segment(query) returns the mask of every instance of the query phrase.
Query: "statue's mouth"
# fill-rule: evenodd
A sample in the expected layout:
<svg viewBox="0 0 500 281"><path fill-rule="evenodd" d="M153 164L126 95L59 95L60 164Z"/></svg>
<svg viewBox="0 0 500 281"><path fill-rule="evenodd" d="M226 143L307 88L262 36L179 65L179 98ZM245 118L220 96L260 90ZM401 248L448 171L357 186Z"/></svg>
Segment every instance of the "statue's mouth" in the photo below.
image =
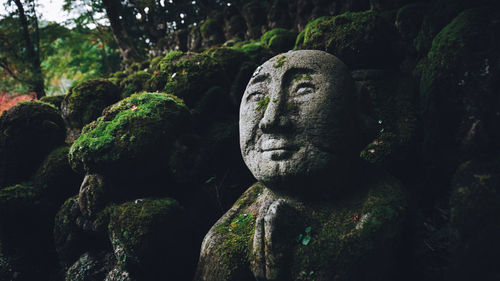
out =
<svg viewBox="0 0 500 281"><path fill-rule="evenodd" d="M261 141L260 146L261 150L264 152L281 152L279 151L288 152L297 150L297 147L288 143L286 140L273 138L266 138Z"/></svg>

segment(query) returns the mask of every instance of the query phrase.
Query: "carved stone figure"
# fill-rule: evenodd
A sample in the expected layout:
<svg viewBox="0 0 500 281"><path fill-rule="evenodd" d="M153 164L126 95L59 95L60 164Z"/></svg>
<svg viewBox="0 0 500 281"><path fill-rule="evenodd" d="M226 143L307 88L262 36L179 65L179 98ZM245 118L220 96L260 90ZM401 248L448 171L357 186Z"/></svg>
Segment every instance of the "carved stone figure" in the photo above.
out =
<svg viewBox="0 0 500 281"><path fill-rule="evenodd" d="M240 108L240 146L245 163L259 182L248 189L233 206L209 231L203 242L195 280L317 280L391 280L397 277L395 252L405 205L399 182L383 172L360 161L359 152L361 146L360 121L353 81L347 68L339 59L323 51L304 50L290 52L273 57L256 70L244 93Z"/></svg>

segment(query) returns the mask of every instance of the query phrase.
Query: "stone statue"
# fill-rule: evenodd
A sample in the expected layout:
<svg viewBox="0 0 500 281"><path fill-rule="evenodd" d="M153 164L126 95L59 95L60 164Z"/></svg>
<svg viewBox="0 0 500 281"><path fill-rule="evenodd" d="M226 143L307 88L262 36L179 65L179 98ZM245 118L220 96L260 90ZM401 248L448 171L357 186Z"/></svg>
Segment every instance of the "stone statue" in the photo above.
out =
<svg viewBox="0 0 500 281"><path fill-rule="evenodd" d="M397 261L395 251L405 207L400 184L387 174L362 162L359 157L361 146L361 120L352 78L348 69L339 59L323 51L303 50L289 52L273 57L256 70L246 88L240 107L240 146L244 161L258 182L248 189L233 206L209 231L203 242L195 280L233 280L237 281L260 280L390 280L396 278Z"/></svg>

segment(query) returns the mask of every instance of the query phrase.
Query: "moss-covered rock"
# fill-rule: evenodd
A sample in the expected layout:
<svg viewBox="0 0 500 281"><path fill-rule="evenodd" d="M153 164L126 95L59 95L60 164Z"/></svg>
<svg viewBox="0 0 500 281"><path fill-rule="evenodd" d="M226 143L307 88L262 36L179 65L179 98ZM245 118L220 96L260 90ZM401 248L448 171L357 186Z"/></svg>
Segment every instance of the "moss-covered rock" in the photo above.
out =
<svg viewBox="0 0 500 281"><path fill-rule="evenodd" d="M66 271L65 276L65 281L99 281L104 280L106 276L113 268L116 262L112 253L101 252L97 253L91 252L86 252L81 255L75 263Z"/></svg>
<svg viewBox="0 0 500 281"><path fill-rule="evenodd" d="M40 99L41 103L42 102L48 103L54 105L55 107L59 109L61 106L61 104L65 96L66 95L53 95L51 96L45 96Z"/></svg>
<svg viewBox="0 0 500 281"><path fill-rule="evenodd" d="M190 129L190 113L182 101L175 96L162 93L142 93L133 95L107 108L98 120L88 125L82 130L82 134L71 147L69 154L69 160L73 168L78 171L84 171L88 173L102 173L109 177L123 178L124 182L128 181L122 175L132 175L136 178L147 178L155 174L160 174L168 178L169 169L168 161L171 150L171 146L176 137Z"/></svg>
<svg viewBox="0 0 500 281"><path fill-rule="evenodd" d="M134 93L140 92L141 91L145 89L145 84L152 76L148 73L144 71L138 71L128 76L124 79L120 81L121 95L122 99L128 97Z"/></svg>
<svg viewBox="0 0 500 281"><path fill-rule="evenodd" d="M241 45L237 45L233 48L235 48L243 52L249 56L253 62L259 65L266 61L273 56L273 54L271 50L265 45L259 42L249 42Z"/></svg>
<svg viewBox="0 0 500 281"><path fill-rule="evenodd" d="M66 122L71 129L80 129L85 125L96 119L101 115L102 111L105 107L114 103L120 99L120 92L119 88L109 81L105 79L94 79L79 84L71 88L70 88L61 105L63 117Z"/></svg>
<svg viewBox="0 0 500 281"><path fill-rule="evenodd" d="M326 51L338 57L352 69L367 68L382 68L393 65L397 59L391 49L391 42L393 41L394 29L388 21L377 12L373 11L367 11L363 12L349 12L333 17L326 17L313 21L305 30L303 42L300 46L300 49L316 49Z"/></svg>
<svg viewBox="0 0 500 281"><path fill-rule="evenodd" d="M478 4L483 1L453 0L440 0L438 1L433 1L430 6L424 18L417 36L414 41L416 49L423 55L427 53L431 47L433 39L440 31L444 27L463 10L470 7L475 1Z"/></svg>
<svg viewBox="0 0 500 281"><path fill-rule="evenodd" d="M282 28L275 28L270 30L263 34L260 40L265 45L275 53L279 53L287 51L293 49L297 34L295 32Z"/></svg>
<svg viewBox="0 0 500 281"><path fill-rule="evenodd" d="M33 180L33 184L40 190L45 201L54 208L58 208L68 197L78 192L82 177L74 172L68 162L68 158L69 146L65 145L57 148L50 152L35 173Z"/></svg>
<svg viewBox="0 0 500 281"><path fill-rule="evenodd" d="M406 205L400 185L395 179L378 170L363 170L364 180L357 185L357 189L328 202L321 200L308 201L277 194L258 183L247 190L233 206L212 228L205 238L203 244L195 280L250 280L255 276L287 280L397 280L398 272L397 245L400 241Z"/></svg>
<svg viewBox="0 0 500 281"><path fill-rule="evenodd" d="M175 95L183 99L189 107L193 107L209 87L215 82L223 85L229 83L226 79L223 68L217 61L206 54L186 53L181 56L170 59L166 57L164 62L161 63L161 71L168 73L166 84L164 86L164 91Z"/></svg>
<svg viewBox="0 0 500 281"><path fill-rule="evenodd" d="M500 135L496 125L500 123L500 116L497 109L499 105L497 94L500 89L498 82L500 78L499 64L500 56L497 50L500 46L500 38L490 35L500 30L500 16L489 8L478 8L463 11L454 20L441 30L434 39L421 75L420 86L420 98L422 111L424 131L424 147L426 158L441 167L448 164L448 169L458 164L457 159L465 153L473 154L482 153L490 154L498 149L497 144L500 139Z"/></svg>
<svg viewBox="0 0 500 281"><path fill-rule="evenodd" d="M20 103L6 111L0 116L0 188L21 182L29 179L44 157L54 148L64 143L65 133L64 123L58 110L52 105L41 102L32 101Z"/></svg>
<svg viewBox="0 0 500 281"><path fill-rule="evenodd" d="M101 175L97 174L87 174L84 179L81 185L78 197L78 202L80 210L83 215L88 217L93 218L101 211L105 208L106 204L112 201L112 190L109 182L106 182L105 178Z"/></svg>
<svg viewBox="0 0 500 281"><path fill-rule="evenodd" d="M110 239L112 243L117 261L129 272L138 279L143 280L170 278L177 280L189 280L190 276L186 276L193 269L196 258L196 247L192 244L191 231L183 209L176 200L168 198L161 199L138 199L132 202L127 202L116 207L110 217L109 229Z"/></svg>
<svg viewBox="0 0 500 281"><path fill-rule="evenodd" d="M83 254L87 249L88 244L87 238L84 232L77 224L77 219L81 214L79 208L77 195L66 200L57 213L55 217L54 232L54 244L60 261L63 266L69 266L75 262L81 254Z"/></svg>
<svg viewBox="0 0 500 281"><path fill-rule="evenodd" d="M32 209L33 205L34 199L38 194L39 190L34 186L30 183L23 183L10 186L6 187L0 190L0 206L2 210L2 218L8 218L9 215L12 215L22 210L25 215L29 210L23 211L23 209Z"/></svg>
<svg viewBox="0 0 500 281"><path fill-rule="evenodd" d="M421 2L417 2L406 5L402 7L397 11L395 24L398 31L402 39L407 40L413 40L417 35L420 30L421 25L426 12L429 7L425 3Z"/></svg>
<svg viewBox="0 0 500 281"><path fill-rule="evenodd" d="M218 14L210 17L205 20L200 26L200 31L202 39L202 46L206 48L217 44L221 44L225 41L223 29L223 20L220 14Z"/></svg>
<svg viewBox="0 0 500 281"><path fill-rule="evenodd" d="M417 151L416 145L418 142L419 119L417 103L418 97L417 84L411 76L391 72L372 70L353 71L353 75L360 90L360 96L362 100L367 100L369 105L365 106L371 110L371 116L376 122L376 135L366 147L361 152L361 157L371 163L381 165L395 176L399 178L405 177L411 168L406 164L410 158L416 160L415 150Z"/></svg>
<svg viewBox="0 0 500 281"><path fill-rule="evenodd" d="M484 280L495 280L500 274L500 270L495 266L495 262L498 258L500 250L500 244L497 238L500 234L500 226L499 222L500 212L500 173L498 157L490 157L490 159L480 159L468 161L459 166L453 178L453 190L450 201L451 215L450 221L453 232L453 245L451 253L451 265L448 274L454 280L469 280L477 278Z"/></svg>

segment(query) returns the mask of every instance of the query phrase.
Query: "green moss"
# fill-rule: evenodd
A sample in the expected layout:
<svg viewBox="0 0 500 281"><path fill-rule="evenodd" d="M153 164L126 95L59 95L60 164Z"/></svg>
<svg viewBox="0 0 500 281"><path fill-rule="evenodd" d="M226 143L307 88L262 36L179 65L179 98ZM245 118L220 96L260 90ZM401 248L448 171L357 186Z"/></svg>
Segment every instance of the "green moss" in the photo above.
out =
<svg viewBox="0 0 500 281"><path fill-rule="evenodd" d="M251 214L241 214L240 216L236 217L232 220L220 225L216 227L215 232L220 235L222 235L222 243L218 245L216 251L221 253L222 263L222 267L230 273L228 277L230 280L233 275L238 276L242 267L250 258L254 232L255 230L255 217Z"/></svg>
<svg viewBox="0 0 500 281"><path fill-rule="evenodd" d="M368 191L352 194L333 204L318 205L311 209L305 204L303 211L305 215L306 230L301 229L298 236L288 244L296 243L291 267L292 275L292 280L306 280L304 273L315 272L322 274L330 274L334 272L339 280L362 280L363 270L368 270L371 275L381 279L393 270L394 264L390 263L391 259L386 256L389 252L394 254L394 248L400 234L400 228L405 210L405 205L402 192L397 182L380 180L375 182ZM305 244L303 236L310 235ZM394 257L391 262L395 262Z"/></svg>
<svg viewBox="0 0 500 281"><path fill-rule="evenodd" d="M165 61L171 61L169 62L176 60L174 59L180 58L183 54L183 52L181 51L171 51L167 53L164 58Z"/></svg>
<svg viewBox="0 0 500 281"><path fill-rule="evenodd" d="M119 88L109 81L105 79L94 79L79 84L71 88L63 101L61 107L63 117L68 124L73 128L80 128L94 120L101 115L102 110L107 106L119 100L120 96L120 92Z"/></svg>
<svg viewBox="0 0 500 281"><path fill-rule="evenodd" d="M159 56L152 59L151 60L150 66L148 70L149 73L153 74L154 72L159 70L160 63L163 58L162 56ZM166 54L168 55L169 53L173 53L171 52L170 52ZM177 51L172 51L175 52ZM180 53L182 53L181 51Z"/></svg>
<svg viewBox="0 0 500 281"><path fill-rule="evenodd" d="M121 245L128 249L133 249L141 246L142 241L152 229L154 224L163 222L167 218L175 216L179 212L181 208L179 204L176 200L169 198L165 198L161 199L141 199L134 202L127 202L115 207L110 214L110 220L108 230L111 234L113 239L117 239Z"/></svg>
<svg viewBox="0 0 500 281"><path fill-rule="evenodd" d="M265 187L259 182L258 182L253 185L236 201L234 205L236 206L240 206L244 208L252 204L263 191Z"/></svg>
<svg viewBox="0 0 500 281"><path fill-rule="evenodd" d="M24 205L32 203L32 201L37 195L39 191L37 188L32 185L28 184L19 184L7 187L0 189L0 204L3 207L10 205Z"/></svg>
<svg viewBox="0 0 500 281"><path fill-rule="evenodd" d="M377 12L371 10L362 12L349 12L333 17L322 17L311 22L306 26L303 43L299 49L313 49L324 50L337 56L351 67L362 68L374 67L379 68L383 65L390 64L396 59L390 49L390 44L393 33L393 29L389 22Z"/></svg>
<svg viewBox="0 0 500 281"><path fill-rule="evenodd" d="M435 132L430 132L435 136L432 138L450 137L449 141L441 138L441 142L455 142L456 134L456 125L467 117L458 116L463 110L456 99L469 99L463 95L478 96L476 89L473 94L467 94L469 87L480 89L489 87L487 80L479 80L475 77L482 77L481 70L477 66L479 62L489 58L493 58L497 44L492 39L488 30L499 30L491 21L493 17L490 10L482 8L465 10L461 13L440 31L435 37L423 67L420 82L420 98L423 105L423 112L436 113L444 108L436 108L447 103L447 116L443 117L436 115L432 116ZM437 130L448 131L438 137L433 134L440 134ZM441 123L445 120L452 121L445 124ZM470 115L477 115L474 113L462 113ZM482 90L485 96L488 90Z"/></svg>
<svg viewBox="0 0 500 281"><path fill-rule="evenodd" d="M4 187L28 180L33 174L40 163L52 149L64 143L65 133L65 127L59 111L53 105L42 102L34 101L20 103L6 111L0 117L0 187ZM37 145L33 145L33 140L37 140Z"/></svg>
<svg viewBox="0 0 500 281"><path fill-rule="evenodd" d="M309 74L301 74L303 75L299 75L294 78L295 82L301 82L299 81L304 80L311 81L312 80L312 76Z"/></svg>
<svg viewBox="0 0 500 281"><path fill-rule="evenodd" d="M315 19L307 23L306 26L302 32L297 36L295 48L293 49L303 49L302 46L304 44L311 39L309 37L313 35L316 29L315 29L317 25L323 22L331 19L332 17L327 16L323 16Z"/></svg>
<svg viewBox="0 0 500 281"><path fill-rule="evenodd" d="M227 76L221 63L207 54L201 54L188 52L175 60L169 63L162 64L162 69L166 74L166 82L164 87L164 91L183 98L188 106L194 107L203 94L211 87L215 81L221 85L230 85L230 82L226 80Z"/></svg>
<svg viewBox="0 0 500 281"><path fill-rule="evenodd" d="M272 57L272 53L270 49L265 45L260 42L251 42L238 46L233 47L239 50L240 50L249 56L254 63L260 64Z"/></svg>
<svg viewBox="0 0 500 281"><path fill-rule="evenodd" d="M257 106L256 110L260 111L263 110L265 111L266 110L268 105L270 101L270 97L268 96L266 96L266 97L262 99L257 102Z"/></svg>
<svg viewBox="0 0 500 281"><path fill-rule="evenodd" d="M297 36L295 41L294 50L297 50L301 48L299 47L303 44L304 40L305 33L305 29L301 31Z"/></svg>
<svg viewBox="0 0 500 281"><path fill-rule="evenodd" d="M134 93L139 92L145 89L145 84L152 76L148 73L144 71L139 71L137 72L132 74L128 76L120 82L121 92L121 97L124 98L128 97Z"/></svg>
<svg viewBox="0 0 500 281"><path fill-rule="evenodd" d="M94 123L84 129L81 136L74 142L69 153L69 158L73 168L77 170L85 170L90 173L113 169L117 172L122 168L128 169L141 163L146 167L156 170L162 167L151 168L153 158L161 162L161 157L167 157L169 150L168 144L172 142L176 135L185 130L189 122L189 112L181 99L175 96L161 93L142 93L133 95L109 107L103 112L103 116Z"/></svg>
<svg viewBox="0 0 500 281"><path fill-rule="evenodd" d="M119 72L115 72L110 75L110 77L119 78L117 79L122 79L128 76L127 75L127 74L122 71L117 71Z"/></svg>
<svg viewBox="0 0 500 281"><path fill-rule="evenodd" d="M176 200L169 198L164 198L160 199L139 199L132 202L127 202L115 207L109 217L109 221L108 230L110 237L118 263L126 267L138 264L147 269L156 266L171 263L178 265L184 261L177 251L177 245L185 243L189 234L185 233L185 223L182 208ZM168 268L162 270L175 271L182 270L180 268ZM160 254L165 260L159 262ZM171 258L176 256L177 260ZM186 251L191 247L187 246Z"/></svg>
<svg viewBox="0 0 500 281"><path fill-rule="evenodd" d="M45 96L40 99L41 102L44 102L52 105L56 108L59 109L63 100L65 96L66 95L54 95L52 96Z"/></svg>
<svg viewBox="0 0 500 281"><path fill-rule="evenodd" d="M201 26L200 25L200 30L203 37L209 37L214 31L217 27L217 23L214 19L208 18L210 19L205 20Z"/></svg>
<svg viewBox="0 0 500 281"><path fill-rule="evenodd" d="M275 68L279 68L283 66L286 61L286 56L282 55L283 56L279 56L276 61L274 65L272 66Z"/></svg>
<svg viewBox="0 0 500 281"><path fill-rule="evenodd" d="M296 33L292 31L282 28L275 28L268 31L260 37L261 43L265 45L275 52L280 53L292 49L295 41Z"/></svg>

